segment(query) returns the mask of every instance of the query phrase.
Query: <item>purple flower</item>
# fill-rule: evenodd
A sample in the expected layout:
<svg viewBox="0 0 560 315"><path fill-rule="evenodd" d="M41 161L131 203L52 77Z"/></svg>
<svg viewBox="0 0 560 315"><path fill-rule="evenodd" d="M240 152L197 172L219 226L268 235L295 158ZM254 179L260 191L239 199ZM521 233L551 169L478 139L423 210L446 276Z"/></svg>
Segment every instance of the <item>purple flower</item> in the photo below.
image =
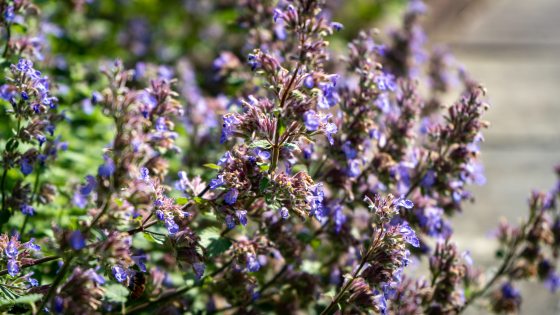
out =
<svg viewBox="0 0 560 315"><path fill-rule="evenodd" d="M86 197L87 197L77 191L73 194L72 203L76 206L81 209L84 209L87 205L88 201Z"/></svg>
<svg viewBox="0 0 560 315"><path fill-rule="evenodd" d="M387 302L385 297L383 293L376 290L374 292L375 295L374 300L376 304L376 305L379 309L380 314L384 315L387 314Z"/></svg>
<svg viewBox="0 0 560 315"><path fill-rule="evenodd" d="M54 304L53 309L56 314L60 314L63 313L64 309L64 299L60 296L55 296L54 300Z"/></svg>
<svg viewBox="0 0 560 315"><path fill-rule="evenodd" d="M383 74L378 76L374 79L378 89L381 91L391 91L395 90L396 85L395 84L393 76L389 74Z"/></svg>
<svg viewBox="0 0 560 315"><path fill-rule="evenodd" d="M196 279L199 280L201 279L205 271L205 267L204 263L198 262L193 264L193 271L194 269Z"/></svg>
<svg viewBox="0 0 560 315"><path fill-rule="evenodd" d="M435 174L436 173L432 170L428 170L423 178L422 177L421 183L422 187L426 188L426 189L430 188L434 185L436 177Z"/></svg>
<svg viewBox="0 0 560 315"><path fill-rule="evenodd" d="M94 269L88 269L86 272L87 276L93 281L100 285L103 285L105 282L105 278L101 275L97 273Z"/></svg>
<svg viewBox="0 0 560 315"><path fill-rule="evenodd" d="M25 215L29 216L33 216L35 214L35 210L31 205L23 204L20 207L21 212Z"/></svg>
<svg viewBox="0 0 560 315"><path fill-rule="evenodd" d="M336 204L331 211L332 211L332 214L334 223L335 233L337 233L337 234L341 231L342 225L346 222L347 218L344 214L343 209L343 208L340 204Z"/></svg>
<svg viewBox="0 0 560 315"><path fill-rule="evenodd" d="M260 269L261 265L259 263L257 258L252 254L247 254L247 258L246 267L249 272L256 272Z"/></svg>
<svg viewBox="0 0 560 315"><path fill-rule="evenodd" d="M166 123L166 121L164 117L158 117L156 121L155 126L156 131L163 132L168 130Z"/></svg>
<svg viewBox="0 0 560 315"><path fill-rule="evenodd" d="M320 122L320 118L314 110L308 110L304 115L304 122L306 127L308 131L315 131L319 128Z"/></svg>
<svg viewBox="0 0 560 315"><path fill-rule="evenodd" d="M105 158L105 163L98 167L98 175L102 177L108 178L113 174L115 170L115 166L113 161L109 156L105 155L104 160Z"/></svg>
<svg viewBox="0 0 560 315"><path fill-rule="evenodd" d="M284 219L288 219L290 215L288 209L285 207L283 207L279 210L281 218Z"/></svg>
<svg viewBox="0 0 560 315"><path fill-rule="evenodd" d="M84 196L88 196L96 187L97 184L94 176L89 175L85 177L86 180L86 184L80 188L79 193Z"/></svg>
<svg viewBox="0 0 560 315"><path fill-rule="evenodd" d="M18 250L17 247L13 241L9 241L5 250L5 253L7 257L12 259L16 259L18 254Z"/></svg>
<svg viewBox="0 0 560 315"><path fill-rule="evenodd" d="M225 218L227 228L230 229L236 228L235 227L235 222L234 217L228 214Z"/></svg>
<svg viewBox="0 0 560 315"><path fill-rule="evenodd" d="M472 259L470 251L466 250L468 251L463 252L462 257L466 263L467 265L472 266L473 264L473 259Z"/></svg>
<svg viewBox="0 0 560 315"><path fill-rule="evenodd" d="M400 226L399 231L399 232L405 241L415 247L419 247L420 245L419 239L413 229L409 226L407 222L406 222Z"/></svg>
<svg viewBox="0 0 560 315"><path fill-rule="evenodd" d="M404 197L399 197L401 198L397 198L394 202L395 205L398 206L403 207L407 209L412 209L414 205L411 200L404 199Z"/></svg>
<svg viewBox="0 0 560 315"><path fill-rule="evenodd" d="M164 212L160 210L156 210L155 214L156 214L157 219L161 221L162 220L164 220Z"/></svg>
<svg viewBox="0 0 560 315"><path fill-rule="evenodd" d="M116 265L111 268L113 276L114 276L117 281L121 283L127 280L128 276L128 275L125 269L120 266Z"/></svg>
<svg viewBox="0 0 560 315"><path fill-rule="evenodd" d="M149 170L147 168L143 167L140 170L140 175L139 179L144 181L148 182L150 178L149 175Z"/></svg>
<svg viewBox="0 0 560 315"><path fill-rule="evenodd" d="M314 87L315 83L312 75L309 75L304 79L303 83L306 88L311 89Z"/></svg>
<svg viewBox="0 0 560 315"><path fill-rule="evenodd" d="M323 92L320 96L318 101L317 106L322 109L328 109L336 105L338 101L338 95L335 90L336 82L337 78L335 75L331 78L331 82L325 83L320 83L319 86Z"/></svg>
<svg viewBox="0 0 560 315"><path fill-rule="evenodd" d="M32 173L33 171L33 165L30 160L26 158L22 158L20 161L20 169L23 175L26 176Z"/></svg>
<svg viewBox="0 0 560 315"><path fill-rule="evenodd" d="M341 23L337 22L333 22L332 21L331 26L335 31L339 31L343 29L344 27Z"/></svg>
<svg viewBox="0 0 560 315"><path fill-rule="evenodd" d="M29 60L22 58L20 59L19 59L18 63L16 66L16 67L20 72L25 73L30 72L28 71L33 70L33 62Z"/></svg>
<svg viewBox="0 0 560 315"><path fill-rule="evenodd" d="M560 287L560 276L555 272L551 272L547 277L544 282L545 287L553 293L556 293L557 291Z"/></svg>
<svg viewBox="0 0 560 315"><path fill-rule="evenodd" d="M359 160L351 160L347 163L349 164L348 167L347 173L349 177L357 177L360 175L361 171L361 164Z"/></svg>
<svg viewBox="0 0 560 315"><path fill-rule="evenodd" d="M20 269L19 265L17 261L13 259L9 259L11 260L8 260L7 265L8 274L13 277L20 273Z"/></svg>
<svg viewBox="0 0 560 315"><path fill-rule="evenodd" d="M142 272L146 272L147 270L145 263L147 259L147 255L141 252L140 254L132 256L131 258L132 258L135 264Z"/></svg>
<svg viewBox="0 0 560 315"><path fill-rule="evenodd" d="M26 244L25 247L34 251L38 251L42 248L39 245L35 244L35 238L31 238Z"/></svg>
<svg viewBox="0 0 560 315"><path fill-rule="evenodd" d="M352 146L351 142L349 141L344 141L346 142L342 145L342 149L347 159L355 159L357 156L357 152Z"/></svg>
<svg viewBox="0 0 560 315"><path fill-rule="evenodd" d="M326 126L326 127L325 131L330 144L332 145L334 144L334 140L332 136L334 134L338 131L336 124L332 123L328 123Z"/></svg>
<svg viewBox="0 0 560 315"><path fill-rule="evenodd" d="M283 15L283 13L280 9L276 8L274 11L273 16L273 20L275 23L279 20L277 19L282 19Z"/></svg>
<svg viewBox="0 0 560 315"><path fill-rule="evenodd" d="M231 138L232 134L233 136L235 126L240 123L238 119L234 116L230 114L226 114L223 118L222 132L221 136L220 143L223 143Z"/></svg>
<svg viewBox="0 0 560 315"><path fill-rule="evenodd" d="M314 216L318 219L321 219L323 216L323 202L324 196L323 187L321 183L320 183L310 187L309 192L310 193L307 199L310 206L310 216Z"/></svg>
<svg viewBox="0 0 560 315"><path fill-rule="evenodd" d="M239 210L235 213L237 217L237 218L242 225L245 226L246 226L248 222L246 214L247 214L247 211L245 210Z"/></svg>
<svg viewBox="0 0 560 315"><path fill-rule="evenodd" d="M164 221L164 223L167 229L169 234L172 235L178 232L179 231L179 227L176 223L172 217L166 217Z"/></svg>
<svg viewBox="0 0 560 315"><path fill-rule="evenodd" d="M5 10L4 15L5 20L7 23L11 23L13 22L15 17L14 8L13 4L10 3Z"/></svg>
<svg viewBox="0 0 560 315"><path fill-rule="evenodd" d="M263 160L269 160L271 156L271 153L269 151L263 150L259 148L255 148L257 149L254 149L255 154Z"/></svg>
<svg viewBox="0 0 560 315"><path fill-rule="evenodd" d="M508 299L517 299L521 297L519 290L515 289L512 285L511 283L507 282L502 285L501 290L503 296Z"/></svg>
<svg viewBox="0 0 560 315"><path fill-rule="evenodd" d="M69 241L71 247L75 250L79 250L85 247L85 239L81 232L79 230L75 230L70 234Z"/></svg>
<svg viewBox="0 0 560 315"><path fill-rule="evenodd" d="M231 205L235 204L237 200L238 196L239 193L237 189L233 188L232 187L224 196L224 200L226 204Z"/></svg>
<svg viewBox="0 0 560 315"><path fill-rule="evenodd" d="M249 54L248 57L248 63L251 67L252 71L254 71L262 66L260 62L255 55L251 54Z"/></svg>
<svg viewBox="0 0 560 315"><path fill-rule="evenodd" d="M228 151L226 151L222 157L219 160L217 164L218 165L223 167L224 166L228 164L232 161L233 161L233 158L230 152Z"/></svg>
<svg viewBox="0 0 560 315"><path fill-rule="evenodd" d="M29 283L31 287L35 287L39 285L39 284L38 280L37 280L33 278L29 278L28 280L28 284Z"/></svg>

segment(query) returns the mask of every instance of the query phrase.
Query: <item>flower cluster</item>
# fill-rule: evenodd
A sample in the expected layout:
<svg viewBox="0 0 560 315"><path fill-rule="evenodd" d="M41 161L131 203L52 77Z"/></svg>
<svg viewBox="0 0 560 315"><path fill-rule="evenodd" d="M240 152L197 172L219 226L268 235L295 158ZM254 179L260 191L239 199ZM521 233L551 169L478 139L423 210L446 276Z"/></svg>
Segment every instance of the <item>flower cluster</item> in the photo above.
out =
<svg viewBox="0 0 560 315"><path fill-rule="evenodd" d="M57 2L39 23L40 33L55 35L40 43L20 34L15 24L26 25L26 15L39 12L29 0L11 0L0 3L2 34L7 38L2 57L6 59L5 79L0 80L0 103L7 114L0 125L2 152L0 225L14 232L0 235L0 294L2 311L65 314L138 314L151 310L161 314L232 312L241 313L304 313L459 314L477 301L488 299L487 308L498 313L519 311L522 297L514 282L536 278L553 292L560 287L556 260L560 246L559 185L547 193L532 194L528 220L515 227L502 222L497 233L501 266L486 280L466 251L456 246L449 217L461 213L464 203L473 199L468 186L485 182L479 158L486 105L484 89L455 63L446 47L429 48L420 24L427 8L421 0L409 0L401 26L384 36L375 30L359 32L343 50L330 45L331 38L343 43L348 35L342 23L330 20L337 5L323 0L240 1L183 1L179 7L193 20L193 29L173 33L176 38L195 31L197 39L163 44L168 24L157 27L142 16L111 21L118 34L106 35L108 20L98 23L94 13L107 14L105 5L89 1ZM98 51L89 44L105 42L103 37L118 38L126 52L118 54L124 59L110 62L78 57L64 51ZM121 14L135 2L117 1L106 5ZM215 21L231 15L236 14L230 30ZM92 29L76 31L74 22L91 20ZM64 119L69 123L58 128L71 147L55 135L55 126ZM427 277L407 266L426 263ZM64 31L58 30L47 19L60 16Z"/></svg>

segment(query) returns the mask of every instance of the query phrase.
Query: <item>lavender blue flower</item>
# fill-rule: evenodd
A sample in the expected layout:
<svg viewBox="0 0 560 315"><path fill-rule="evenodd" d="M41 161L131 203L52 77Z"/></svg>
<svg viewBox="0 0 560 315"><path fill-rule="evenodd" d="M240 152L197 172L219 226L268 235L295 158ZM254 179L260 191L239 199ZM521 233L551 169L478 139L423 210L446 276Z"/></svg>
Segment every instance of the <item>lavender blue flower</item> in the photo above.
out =
<svg viewBox="0 0 560 315"><path fill-rule="evenodd" d="M245 210L237 210L236 212L236 216L239 222L244 226L246 226L248 222L247 215L247 211Z"/></svg>
<svg viewBox="0 0 560 315"><path fill-rule="evenodd" d="M164 223L167 229L169 234L172 235L178 232L179 231L179 227L175 221L174 221L173 217L169 216L165 218Z"/></svg>
<svg viewBox="0 0 560 315"><path fill-rule="evenodd" d="M210 180L210 189L214 190L215 189L225 184L226 183L224 180L224 175L219 174L218 177L214 178L215 179Z"/></svg>
<svg viewBox="0 0 560 315"><path fill-rule="evenodd" d="M233 188L232 187L224 196L224 200L226 204L232 205L236 203L239 193L237 189Z"/></svg>
<svg viewBox="0 0 560 315"><path fill-rule="evenodd" d="M286 207L282 207L281 209L280 207L279 214L280 212L280 217L283 219L288 219L290 216L288 209Z"/></svg>
<svg viewBox="0 0 560 315"><path fill-rule="evenodd" d="M13 277L17 276L19 274L20 270L19 264L16 260L12 259L10 259L9 261L8 259L7 266L8 274Z"/></svg>
<svg viewBox="0 0 560 315"><path fill-rule="evenodd" d="M115 170L115 166L113 161L109 156L105 155L104 157L105 161L105 163L98 167L98 175L102 177L108 178L111 177Z"/></svg>
<svg viewBox="0 0 560 315"><path fill-rule="evenodd" d="M225 219L226 225L228 229L232 229L235 228L235 221L232 215L226 215Z"/></svg>
<svg viewBox="0 0 560 315"><path fill-rule="evenodd" d="M85 247L86 243L85 244L85 239L81 232L79 230L75 230L70 234L69 239L69 243L71 247L75 250L79 250Z"/></svg>
<svg viewBox="0 0 560 315"><path fill-rule="evenodd" d="M407 222L402 223L399 228L399 233L401 234L405 241L415 247L419 247L421 245L420 244L419 240L414 231L409 225Z"/></svg>
<svg viewBox="0 0 560 315"><path fill-rule="evenodd" d="M16 259L18 255L19 252L17 247L14 241L9 241L5 250L5 253L8 258L12 259Z"/></svg>
<svg viewBox="0 0 560 315"><path fill-rule="evenodd" d="M193 269L195 273L195 276L197 280L200 280L204 274L205 270L205 266L204 263L198 262L193 264Z"/></svg>
<svg viewBox="0 0 560 315"><path fill-rule="evenodd" d="M20 169L23 175L26 176L32 173L33 171L33 163L29 159L24 157L20 161Z"/></svg>
<svg viewBox="0 0 560 315"><path fill-rule="evenodd" d="M25 215L28 216L33 216L35 213L35 209L30 205L26 204L22 204L20 207L21 212Z"/></svg>
<svg viewBox="0 0 560 315"><path fill-rule="evenodd" d="M246 267L249 272L257 272L261 267L261 266L257 258L252 254L247 254L247 258Z"/></svg>
<svg viewBox="0 0 560 315"><path fill-rule="evenodd" d="M40 251L41 247L35 243L35 238L31 238L25 245L25 247L31 250L36 251Z"/></svg>
<svg viewBox="0 0 560 315"><path fill-rule="evenodd" d="M127 280L128 278L128 274L126 270L120 266L116 265L111 268L113 276L114 276L117 281L121 283Z"/></svg>

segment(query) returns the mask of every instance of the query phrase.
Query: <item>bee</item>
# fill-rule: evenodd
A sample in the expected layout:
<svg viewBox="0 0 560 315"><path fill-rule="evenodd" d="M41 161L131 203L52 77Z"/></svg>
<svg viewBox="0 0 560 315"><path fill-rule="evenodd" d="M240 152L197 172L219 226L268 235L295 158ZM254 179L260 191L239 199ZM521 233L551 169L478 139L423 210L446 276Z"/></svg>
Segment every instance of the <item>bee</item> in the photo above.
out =
<svg viewBox="0 0 560 315"><path fill-rule="evenodd" d="M128 287L130 291L130 295L133 299L137 299L142 296L145 290L146 286L146 279L145 275L141 272L136 272L133 277L132 277L128 286Z"/></svg>

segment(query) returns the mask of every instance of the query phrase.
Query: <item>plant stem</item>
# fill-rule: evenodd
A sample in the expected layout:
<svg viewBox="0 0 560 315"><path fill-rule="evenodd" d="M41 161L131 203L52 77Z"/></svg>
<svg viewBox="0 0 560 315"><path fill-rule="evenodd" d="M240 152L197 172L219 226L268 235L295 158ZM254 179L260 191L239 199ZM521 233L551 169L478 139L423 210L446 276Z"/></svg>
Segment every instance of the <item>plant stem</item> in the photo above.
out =
<svg viewBox="0 0 560 315"><path fill-rule="evenodd" d="M384 230L382 226L381 229L376 239L362 258L360 264L357 269L353 272L351 277L331 302L319 315L327 315L332 314L334 308L338 303L344 294L348 289L369 259L369 258L376 248L383 237Z"/></svg>
<svg viewBox="0 0 560 315"><path fill-rule="evenodd" d="M158 305L161 305L166 302L174 299L179 297L190 290L203 284L205 280L200 280L200 281L190 286L186 286L173 292L169 293L158 298L154 300L143 303L131 308L127 309L125 314L136 314L142 311L150 309ZM204 278L212 278L220 273L233 263L233 260L226 263L221 267L209 275Z"/></svg>
<svg viewBox="0 0 560 315"><path fill-rule="evenodd" d="M5 188L5 183L8 170L4 164L4 169L2 174L1 183L2 201L2 219L0 222L0 226L4 223L5 223L3 219L4 219L4 214L6 210L6 206L5 197L6 193Z"/></svg>
<svg viewBox="0 0 560 315"><path fill-rule="evenodd" d="M70 264L71 262L74 258L76 254L72 252L64 262L62 269L59 271L55 279L49 288L49 289L43 299L39 308L39 313L37 314L42 314L47 304L55 293L56 289L70 268Z"/></svg>
<svg viewBox="0 0 560 315"><path fill-rule="evenodd" d="M33 190L30 200L30 205L33 205L35 202L39 185L39 180L41 173L42 169L39 169L36 174ZM24 234L26 226L29 220L30 215L25 215L23 223L19 233L20 234L20 238L22 238Z"/></svg>
<svg viewBox="0 0 560 315"><path fill-rule="evenodd" d="M280 154L281 145L280 140L280 130L281 126L280 121L280 111L278 111L275 116L276 116L275 128L273 136L272 159L270 167L268 173L270 174L276 169L278 162ZM292 89L296 79L302 63L298 63L296 67L288 84L282 94L280 101L279 108L283 109L288 98L288 96Z"/></svg>
<svg viewBox="0 0 560 315"><path fill-rule="evenodd" d="M49 262L55 260L57 260L61 258L60 256L48 256L43 258L35 260L31 263L22 265L19 267L22 269L38 265L44 263ZM6 269L2 270L0 270L0 276L2 276L8 274L8 270Z"/></svg>
<svg viewBox="0 0 560 315"><path fill-rule="evenodd" d="M9 48L9 44L11 37L11 28L9 23L7 23L6 26L6 41L3 52L2 56L4 59L7 55Z"/></svg>

